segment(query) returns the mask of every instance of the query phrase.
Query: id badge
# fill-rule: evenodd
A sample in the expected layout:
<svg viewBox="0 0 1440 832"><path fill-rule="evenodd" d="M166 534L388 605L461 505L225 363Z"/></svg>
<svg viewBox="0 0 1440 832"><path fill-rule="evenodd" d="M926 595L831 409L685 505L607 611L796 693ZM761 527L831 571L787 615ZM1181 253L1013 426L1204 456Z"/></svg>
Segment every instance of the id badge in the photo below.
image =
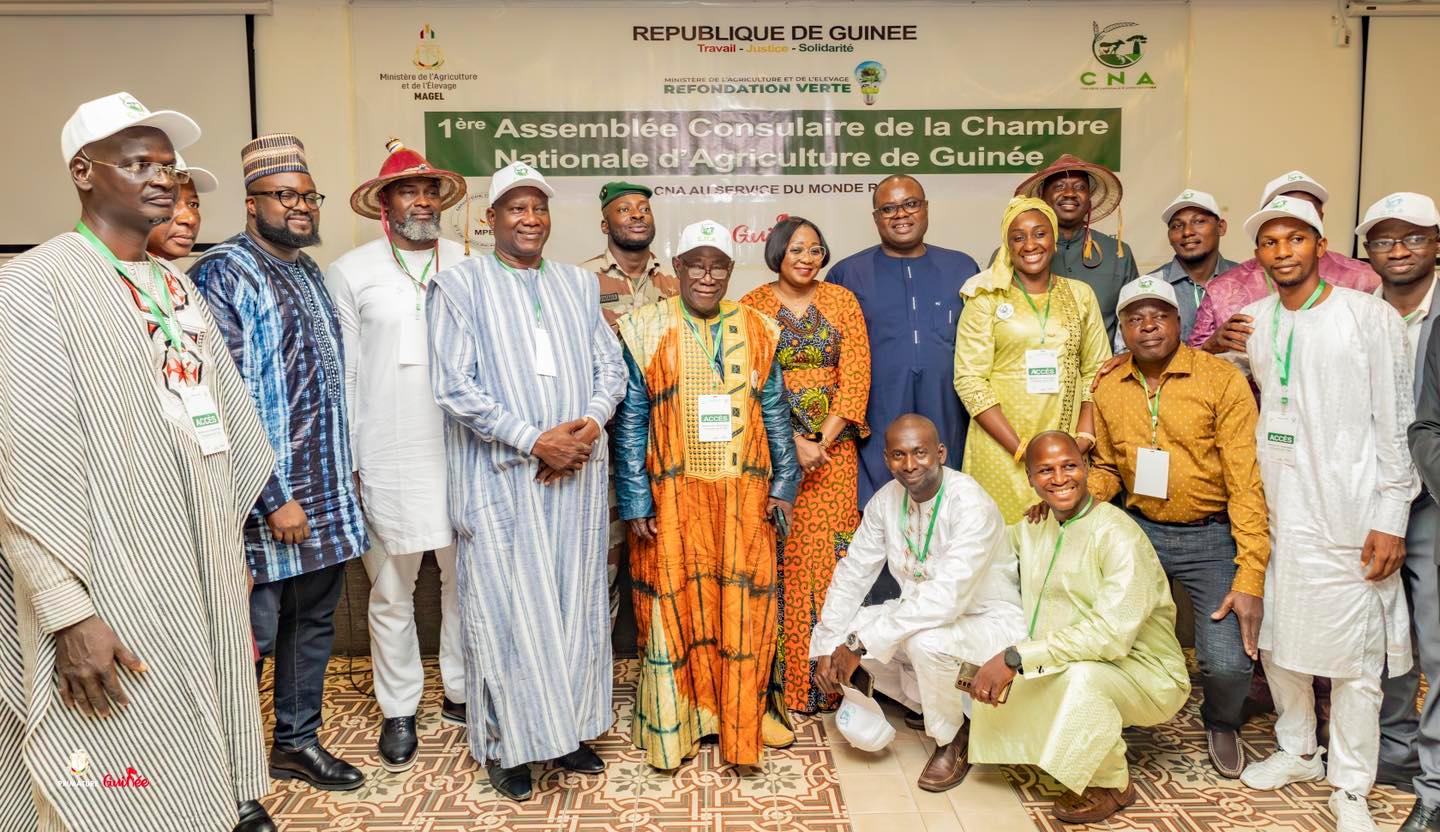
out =
<svg viewBox="0 0 1440 832"><path fill-rule="evenodd" d="M1264 450L1267 456L1274 461L1293 466L1296 462L1296 444L1298 432L1298 417L1294 414L1279 412L1273 412L1265 416L1265 435Z"/></svg>
<svg viewBox="0 0 1440 832"><path fill-rule="evenodd" d="M698 439L702 442L729 442L733 436L731 418L731 398L727 395L701 395L697 396Z"/></svg>
<svg viewBox="0 0 1440 832"><path fill-rule="evenodd" d="M201 385L191 389L182 396L187 417L190 421L203 453L207 456L228 450L230 446L218 410L207 386Z"/></svg>
<svg viewBox="0 0 1440 832"><path fill-rule="evenodd" d="M1168 500L1168 479L1169 457L1168 451L1141 446L1137 451L1135 479L1131 491L1136 495Z"/></svg>
<svg viewBox="0 0 1440 832"><path fill-rule="evenodd" d="M545 377L554 377L558 376L552 344L548 330L538 327L533 330L535 345L535 365L537 375Z"/></svg>
<svg viewBox="0 0 1440 832"><path fill-rule="evenodd" d="M406 310L401 317L399 352L399 364L403 366L428 365L428 326L422 310Z"/></svg>
<svg viewBox="0 0 1440 832"><path fill-rule="evenodd" d="M1058 371L1058 354L1056 350L1046 349L1033 349L1025 351L1026 380L1027 394L1058 394L1060 390Z"/></svg>

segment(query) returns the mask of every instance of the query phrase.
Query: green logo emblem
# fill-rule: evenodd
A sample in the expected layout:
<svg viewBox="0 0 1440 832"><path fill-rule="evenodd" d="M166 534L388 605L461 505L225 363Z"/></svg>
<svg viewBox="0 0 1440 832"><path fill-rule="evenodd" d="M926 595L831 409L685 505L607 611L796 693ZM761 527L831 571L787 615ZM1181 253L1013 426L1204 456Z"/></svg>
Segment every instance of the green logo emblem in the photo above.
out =
<svg viewBox="0 0 1440 832"><path fill-rule="evenodd" d="M519 176L525 176L529 175L529 171L525 166L521 165L517 165L514 169L515 173Z"/></svg>
<svg viewBox="0 0 1440 832"><path fill-rule="evenodd" d="M1143 58L1143 49L1148 37L1142 33L1137 33L1127 36L1122 33L1110 34L1119 30L1139 25L1133 22L1119 22L1113 23L1102 29L1097 22L1092 21L1093 33L1092 52L1097 61L1105 66L1118 69L1133 66Z"/></svg>
<svg viewBox="0 0 1440 832"><path fill-rule="evenodd" d="M145 107L136 99L128 95L123 95L121 100L125 107L135 113L145 113Z"/></svg>
<svg viewBox="0 0 1440 832"><path fill-rule="evenodd" d="M1194 199L1194 192L1190 190L1187 190L1181 194L1181 199Z"/></svg>
<svg viewBox="0 0 1440 832"><path fill-rule="evenodd" d="M1148 277L1144 277L1139 280L1138 286L1141 290L1145 290L1147 291L1153 288L1154 283L1153 278Z"/></svg>
<svg viewBox="0 0 1440 832"><path fill-rule="evenodd" d="M1283 197L1277 197L1270 205L1270 209L1285 210L1288 205L1288 200Z"/></svg>

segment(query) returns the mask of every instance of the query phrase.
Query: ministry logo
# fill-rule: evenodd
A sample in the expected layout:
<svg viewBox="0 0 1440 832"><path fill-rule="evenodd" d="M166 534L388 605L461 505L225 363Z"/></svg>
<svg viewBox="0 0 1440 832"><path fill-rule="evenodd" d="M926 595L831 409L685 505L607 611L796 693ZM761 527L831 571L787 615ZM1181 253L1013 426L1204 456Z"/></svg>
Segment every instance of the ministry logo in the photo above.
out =
<svg viewBox="0 0 1440 832"><path fill-rule="evenodd" d="M414 51L412 62L417 69L424 70L435 70L444 64L445 58L443 49L435 43L436 31L427 23L422 28L419 34L420 40Z"/></svg>
<svg viewBox="0 0 1440 832"><path fill-rule="evenodd" d="M1148 41L1148 37L1142 33L1134 33L1127 36L1119 30L1138 26L1133 22L1115 22L1102 29L1096 21L1092 21L1093 36L1092 45L1092 52L1096 60L1108 68L1121 69L1132 66L1140 62L1144 55L1144 46ZM1111 32L1117 32L1112 37Z"/></svg>

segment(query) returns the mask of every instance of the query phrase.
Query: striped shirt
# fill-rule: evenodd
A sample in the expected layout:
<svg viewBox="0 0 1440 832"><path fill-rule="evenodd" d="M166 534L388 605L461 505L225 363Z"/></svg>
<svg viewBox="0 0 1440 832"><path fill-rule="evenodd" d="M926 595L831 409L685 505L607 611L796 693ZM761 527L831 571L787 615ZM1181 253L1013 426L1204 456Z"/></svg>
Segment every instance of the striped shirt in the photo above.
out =
<svg viewBox="0 0 1440 832"><path fill-rule="evenodd" d="M295 262L281 260L268 253L244 232L207 251L191 268L190 275L209 304L233 358L247 384L276 455L276 467L246 525L246 550L256 583L271 582L315 571L359 556L369 547L354 488L345 401L342 343L337 316L317 264L302 252ZM292 500L298 501L308 517L311 534L302 544L282 544L274 538L264 518Z"/></svg>

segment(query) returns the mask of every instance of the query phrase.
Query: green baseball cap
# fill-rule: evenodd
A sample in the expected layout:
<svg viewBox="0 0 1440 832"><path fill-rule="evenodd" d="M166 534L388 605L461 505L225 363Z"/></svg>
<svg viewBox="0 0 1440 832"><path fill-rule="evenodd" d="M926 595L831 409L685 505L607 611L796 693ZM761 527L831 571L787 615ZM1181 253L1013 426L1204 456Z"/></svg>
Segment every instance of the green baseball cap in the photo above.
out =
<svg viewBox="0 0 1440 832"><path fill-rule="evenodd" d="M599 197L602 208L619 197L628 194L637 193L649 198L653 192L651 188L641 185L624 181L613 181L605 184L600 190Z"/></svg>

